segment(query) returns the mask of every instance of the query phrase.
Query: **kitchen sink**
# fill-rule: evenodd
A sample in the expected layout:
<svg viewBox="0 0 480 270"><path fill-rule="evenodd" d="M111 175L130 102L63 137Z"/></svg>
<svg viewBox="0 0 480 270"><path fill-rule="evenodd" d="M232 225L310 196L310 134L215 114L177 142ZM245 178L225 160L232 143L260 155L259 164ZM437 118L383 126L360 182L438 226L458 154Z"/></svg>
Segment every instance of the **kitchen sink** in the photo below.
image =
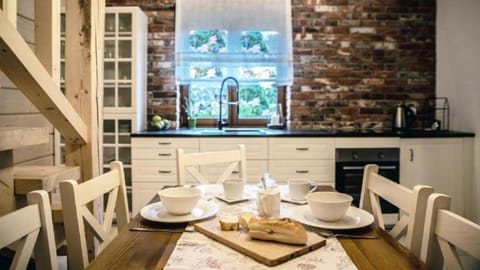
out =
<svg viewBox="0 0 480 270"><path fill-rule="evenodd" d="M199 130L195 132L202 135L212 135L231 134L235 134L239 135L243 134L260 135L268 134L269 132L270 131L264 129L258 128L227 128L220 130L215 128L211 128L211 129L206 128L204 129L199 129Z"/></svg>

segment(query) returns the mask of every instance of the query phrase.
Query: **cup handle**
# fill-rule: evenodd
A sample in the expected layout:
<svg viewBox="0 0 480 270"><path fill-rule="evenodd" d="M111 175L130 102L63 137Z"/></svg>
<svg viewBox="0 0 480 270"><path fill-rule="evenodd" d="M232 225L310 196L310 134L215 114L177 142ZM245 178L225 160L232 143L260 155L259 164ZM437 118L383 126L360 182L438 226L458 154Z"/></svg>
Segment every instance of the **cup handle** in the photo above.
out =
<svg viewBox="0 0 480 270"><path fill-rule="evenodd" d="M314 184L310 184L311 186L310 190L307 192L310 193L316 190L317 186Z"/></svg>

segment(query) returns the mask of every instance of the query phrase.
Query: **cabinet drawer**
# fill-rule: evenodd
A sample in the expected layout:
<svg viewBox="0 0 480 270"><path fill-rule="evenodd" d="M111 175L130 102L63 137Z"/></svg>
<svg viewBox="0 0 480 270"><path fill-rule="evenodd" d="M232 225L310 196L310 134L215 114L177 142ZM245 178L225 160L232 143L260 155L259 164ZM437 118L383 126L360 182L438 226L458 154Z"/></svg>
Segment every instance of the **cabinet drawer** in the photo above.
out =
<svg viewBox="0 0 480 270"><path fill-rule="evenodd" d="M286 182L290 178L303 178L314 181L319 182L326 182L333 183L335 178L334 179L335 171L334 160L270 160L268 164L269 172L273 178L280 182Z"/></svg>
<svg viewBox="0 0 480 270"><path fill-rule="evenodd" d="M133 165L133 178L134 182L169 182L173 184L177 182L176 165L176 161L174 160L155 161L149 160L134 160Z"/></svg>
<svg viewBox="0 0 480 270"><path fill-rule="evenodd" d="M400 138L380 138L374 137L376 138L335 138L335 144L336 148L395 148L400 146Z"/></svg>
<svg viewBox="0 0 480 270"><path fill-rule="evenodd" d="M199 138L175 138L163 137L161 138L132 138L132 144L134 148L199 148Z"/></svg>
<svg viewBox="0 0 480 270"><path fill-rule="evenodd" d="M300 137L296 138L269 138L269 159L327 159L334 159L335 151L335 146L334 139L319 139L305 138Z"/></svg>
<svg viewBox="0 0 480 270"><path fill-rule="evenodd" d="M268 164L267 160L247 160L247 181L251 183L258 183L263 174L268 171ZM216 181L220 176L224 169L228 164L225 164L225 166L221 166L216 164L214 165L204 165L200 167L202 175L204 175L208 179L212 179L212 181ZM238 170L236 173L235 170L233 174L232 172L232 177L238 177Z"/></svg>
<svg viewBox="0 0 480 270"><path fill-rule="evenodd" d="M268 144L267 142L267 138L250 138L243 137L239 138L224 138L220 139L216 138L204 138L200 139L200 151L216 151L233 150L237 149L238 144L244 144L246 148L247 159L267 159L268 152L267 149Z"/></svg>
<svg viewBox="0 0 480 270"><path fill-rule="evenodd" d="M133 159L142 160L165 160L176 159L176 149L174 148L150 148L152 149L144 148L134 148L132 153L132 157ZM185 153L189 153L198 152L198 148L184 148Z"/></svg>

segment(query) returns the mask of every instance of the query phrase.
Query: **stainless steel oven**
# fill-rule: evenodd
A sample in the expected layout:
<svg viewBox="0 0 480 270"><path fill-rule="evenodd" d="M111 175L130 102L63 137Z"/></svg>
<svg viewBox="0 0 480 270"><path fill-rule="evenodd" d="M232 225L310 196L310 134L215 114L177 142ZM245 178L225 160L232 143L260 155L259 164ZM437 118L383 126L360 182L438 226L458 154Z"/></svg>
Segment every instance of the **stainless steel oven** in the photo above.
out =
<svg viewBox="0 0 480 270"><path fill-rule="evenodd" d="M362 186L363 174L365 165L370 164L377 164L379 167L379 174L395 182L399 183L399 148L361 148L343 149L336 149L336 169L335 188L340 192L350 194L354 199L353 204L357 206L359 205L360 195ZM398 213L398 208L383 200L381 200L382 213Z"/></svg>

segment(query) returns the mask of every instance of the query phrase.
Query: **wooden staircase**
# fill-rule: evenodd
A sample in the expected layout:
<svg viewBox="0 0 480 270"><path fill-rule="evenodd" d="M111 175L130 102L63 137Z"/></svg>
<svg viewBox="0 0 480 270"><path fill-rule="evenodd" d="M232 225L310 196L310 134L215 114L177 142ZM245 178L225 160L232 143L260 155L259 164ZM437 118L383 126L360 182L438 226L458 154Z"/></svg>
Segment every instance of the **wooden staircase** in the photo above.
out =
<svg viewBox="0 0 480 270"><path fill-rule="evenodd" d="M13 153L13 149L19 147L45 143L48 142L48 127L0 127L0 216L16 209L14 193L14 185L13 166L14 162Z"/></svg>

